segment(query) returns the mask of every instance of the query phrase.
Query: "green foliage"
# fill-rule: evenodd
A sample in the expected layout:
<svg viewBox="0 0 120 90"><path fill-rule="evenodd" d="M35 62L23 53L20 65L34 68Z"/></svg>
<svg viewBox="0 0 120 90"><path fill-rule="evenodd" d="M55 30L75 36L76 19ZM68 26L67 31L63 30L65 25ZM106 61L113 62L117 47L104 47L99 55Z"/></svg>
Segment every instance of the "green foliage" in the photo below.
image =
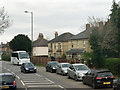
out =
<svg viewBox="0 0 120 90"><path fill-rule="evenodd" d="M11 49L14 51L20 50L24 50L28 52L31 52L31 40L27 37L29 36L27 36L20 34L16 36L15 35L14 39L11 40L9 44Z"/></svg>
<svg viewBox="0 0 120 90"><path fill-rule="evenodd" d="M106 68L107 68L115 75L120 76L120 58L109 58L105 60L105 62Z"/></svg>
<svg viewBox="0 0 120 90"><path fill-rule="evenodd" d="M93 67L92 63L93 53L94 52L85 52L82 56L83 59L89 67Z"/></svg>
<svg viewBox="0 0 120 90"><path fill-rule="evenodd" d="M10 61L10 55L6 53L3 53L2 56L2 60L6 61Z"/></svg>
<svg viewBox="0 0 120 90"><path fill-rule="evenodd" d="M90 36L89 41L91 48L93 51L93 53L92 62L95 68L100 68L104 67L104 59L101 51L101 47L99 43L100 43L100 37L99 33L98 28L96 28L94 27L91 35Z"/></svg>
<svg viewBox="0 0 120 90"><path fill-rule="evenodd" d="M66 54L64 52L62 56L60 57L65 58L66 58Z"/></svg>

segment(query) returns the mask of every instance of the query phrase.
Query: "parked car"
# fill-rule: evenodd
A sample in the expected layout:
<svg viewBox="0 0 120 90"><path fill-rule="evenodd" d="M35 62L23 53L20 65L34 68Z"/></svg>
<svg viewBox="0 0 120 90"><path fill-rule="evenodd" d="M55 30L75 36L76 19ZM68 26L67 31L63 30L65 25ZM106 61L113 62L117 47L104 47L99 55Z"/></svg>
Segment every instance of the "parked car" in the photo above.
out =
<svg viewBox="0 0 120 90"><path fill-rule="evenodd" d="M116 80L113 82L113 90L120 90L120 78Z"/></svg>
<svg viewBox="0 0 120 90"><path fill-rule="evenodd" d="M63 75L67 75L67 69L69 68L70 64L68 63L59 63L56 70L56 73L59 74Z"/></svg>
<svg viewBox="0 0 120 90"><path fill-rule="evenodd" d="M32 62L26 62L28 63L24 63L22 64L20 69L22 70L20 71L25 73L28 72L32 72L36 73L37 72L36 68Z"/></svg>
<svg viewBox="0 0 120 90"><path fill-rule="evenodd" d="M15 76L13 74L9 73L0 73L0 90L2 89L6 89L15 90L16 89L16 85Z"/></svg>
<svg viewBox="0 0 120 90"><path fill-rule="evenodd" d="M49 61L46 65L46 71L52 72L56 72L56 68L59 63L56 61Z"/></svg>
<svg viewBox="0 0 120 90"><path fill-rule="evenodd" d="M111 88L113 83L114 78L113 74L108 70L103 70L105 69L101 70L89 70L83 77L83 84L87 84L92 86L93 88L97 88L99 86L108 86L108 84Z"/></svg>
<svg viewBox="0 0 120 90"><path fill-rule="evenodd" d="M77 81L78 80L82 80L82 78L84 75L86 73L90 70L89 67L88 67L84 64L71 64L69 68L67 69L68 73L67 76L68 74L68 78L72 78L76 80Z"/></svg>

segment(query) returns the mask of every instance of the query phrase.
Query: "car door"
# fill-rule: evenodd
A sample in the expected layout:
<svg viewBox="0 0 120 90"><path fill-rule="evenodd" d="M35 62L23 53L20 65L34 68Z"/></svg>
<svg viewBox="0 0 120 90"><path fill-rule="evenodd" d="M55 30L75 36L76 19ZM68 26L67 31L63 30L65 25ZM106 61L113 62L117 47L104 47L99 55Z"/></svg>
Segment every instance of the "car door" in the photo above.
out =
<svg viewBox="0 0 120 90"><path fill-rule="evenodd" d="M90 85L92 85L93 80L94 76L94 72L92 71L88 73L90 74L86 75L89 76L87 78L89 86Z"/></svg>
<svg viewBox="0 0 120 90"><path fill-rule="evenodd" d="M91 75L91 70L89 70L85 76L85 82L88 84L90 84L90 80L89 82Z"/></svg>
<svg viewBox="0 0 120 90"><path fill-rule="evenodd" d="M75 69L74 69L73 65L71 65L69 71L70 69L70 77L74 78L75 73Z"/></svg>

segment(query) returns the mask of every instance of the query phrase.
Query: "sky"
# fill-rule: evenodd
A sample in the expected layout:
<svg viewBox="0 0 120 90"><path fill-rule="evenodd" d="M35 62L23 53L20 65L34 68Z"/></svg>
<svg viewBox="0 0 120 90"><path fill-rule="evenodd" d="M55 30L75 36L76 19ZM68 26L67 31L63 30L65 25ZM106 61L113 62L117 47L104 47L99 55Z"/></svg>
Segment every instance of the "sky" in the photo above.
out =
<svg viewBox="0 0 120 90"><path fill-rule="evenodd" d="M36 40L40 32L41 33L44 35L44 38L50 40L54 38L55 37L53 33L58 32L58 35L63 34L61 33L69 32L76 35L77 34L84 30L85 30L85 24L89 23L88 22L88 17L94 17L92 16L105 20L107 20L109 14L111 13L110 10L111 9L113 0L0 0L0 7L5 7L6 12L7 12L10 17L10 19L12 22L11 26L9 28L5 29L5 32L1 34L0 35L0 42L7 43L5 42L10 42L13 38L19 34L29 35L28 36L31 40L31 21L30 23L31 18L30 13L25 13L26 10L30 12L33 12L33 20L34 18L33 24L34 28L33 30L34 34L33 35L33 39ZM119 0L116 0L117 4Z"/></svg>

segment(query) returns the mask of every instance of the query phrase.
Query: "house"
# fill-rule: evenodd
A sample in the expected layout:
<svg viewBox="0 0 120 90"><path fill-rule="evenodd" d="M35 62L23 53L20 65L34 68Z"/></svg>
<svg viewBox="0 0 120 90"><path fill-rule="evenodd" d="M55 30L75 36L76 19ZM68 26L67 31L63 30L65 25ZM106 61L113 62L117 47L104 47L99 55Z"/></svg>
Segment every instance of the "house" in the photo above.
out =
<svg viewBox="0 0 120 90"><path fill-rule="evenodd" d="M33 56L48 56L48 42L45 38L44 40L44 37L42 33L39 33L39 35L37 39L37 41L36 39L33 43Z"/></svg>
<svg viewBox="0 0 120 90"><path fill-rule="evenodd" d="M68 42L68 49L67 53L66 51L68 60L69 58L73 58L79 60L81 60L83 58L81 57L84 52L90 52L91 51L89 43L89 39L90 35L92 32L93 28L89 26L91 25L90 24L86 24L86 30L82 32L81 32L78 34L70 38ZM99 28L97 29L102 30L103 26L103 22L99 22Z"/></svg>
<svg viewBox="0 0 120 90"><path fill-rule="evenodd" d="M9 42L6 43L6 44L2 42L1 41L0 49L0 53L6 53L10 54L12 51L9 45Z"/></svg>
<svg viewBox="0 0 120 90"><path fill-rule="evenodd" d="M68 51L68 41L70 38L70 37L74 36L74 35L68 32L66 33L64 33L58 36L58 34L59 33L55 32L55 38L49 41L48 44L48 51L49 57L54 56L52 57L58 58L62 57L63 54L67 55L66 54L67 49Z"/></svg>

